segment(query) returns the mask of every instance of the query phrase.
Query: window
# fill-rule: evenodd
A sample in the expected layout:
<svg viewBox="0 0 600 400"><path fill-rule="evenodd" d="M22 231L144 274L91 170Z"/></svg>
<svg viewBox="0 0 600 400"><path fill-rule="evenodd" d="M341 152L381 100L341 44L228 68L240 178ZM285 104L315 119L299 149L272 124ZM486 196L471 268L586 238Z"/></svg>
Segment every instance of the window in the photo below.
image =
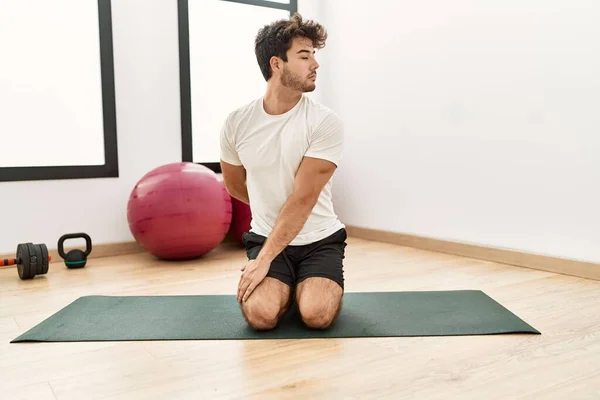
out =
<svg viewBox="0 0 600 400"><path fill-rule="evenodd" d="M2 153L0 160L0 181L11 181L108 177L118 176L111 14L111 0L86 1L66 0L3 0L0 4L0 33L3 57L0 67L0 146Z"/></svg>
<svg viewBox="0 0 600 400"><path fill-rule="evenodd" d="M219 135L226 117L233 110L261 96L267 86L254 56L254 38L261 27L278 19L287 18L297 10L297 1L225 0L179 0L179 9L182 126L182 160L202 164L220 173L219 156Z"/></svg>

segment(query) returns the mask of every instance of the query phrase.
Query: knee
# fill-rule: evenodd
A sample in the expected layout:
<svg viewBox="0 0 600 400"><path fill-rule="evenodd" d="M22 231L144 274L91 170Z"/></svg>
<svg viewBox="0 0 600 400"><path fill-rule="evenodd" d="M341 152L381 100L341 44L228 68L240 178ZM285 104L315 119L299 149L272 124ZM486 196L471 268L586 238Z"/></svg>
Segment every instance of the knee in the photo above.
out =
<svg viewBox="0 0 600 400"><path fill-rule="evenodd" d="M323 305L315 304L299 305L299 308L302 320L307 327L322 330L327 329L334 321L337 314L336 310L330 308Z"/></svg>
<svg viewBox="0 0 600 400"><path fill-rule="evenodd" d="M251 327L257 330L269 330L275 328L279 319L280 310L278 306L259 302L252 302L250 300L242 304L242 311L246 320Z"/></svg>

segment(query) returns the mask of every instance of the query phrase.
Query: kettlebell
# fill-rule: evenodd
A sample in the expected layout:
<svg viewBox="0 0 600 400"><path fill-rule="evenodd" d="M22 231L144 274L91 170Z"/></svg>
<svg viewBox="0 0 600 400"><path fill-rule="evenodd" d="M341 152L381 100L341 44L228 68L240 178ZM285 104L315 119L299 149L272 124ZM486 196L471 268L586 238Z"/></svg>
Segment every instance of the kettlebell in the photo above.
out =
<svg viewBox="0 0 600 400"><path fill-rule="evenodd" d="M87 262L87 258L92 250L92 242L90 236L84 233L73 233L61 236L58 242L58 251L59 255L63 258L66 266L71 269L79 268L83 268ZM74 249L65 254L64 249L64 244L65 240L75 238L84 238L86 242L86 248L85 252L78 249Z"/></svg>

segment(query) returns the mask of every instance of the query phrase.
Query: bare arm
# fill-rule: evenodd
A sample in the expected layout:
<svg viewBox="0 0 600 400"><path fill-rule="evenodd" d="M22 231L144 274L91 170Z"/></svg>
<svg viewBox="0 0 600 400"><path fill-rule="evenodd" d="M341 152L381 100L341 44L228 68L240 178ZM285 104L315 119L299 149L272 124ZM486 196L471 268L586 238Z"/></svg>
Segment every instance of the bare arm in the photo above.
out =
<svg viewBox="0 0 600 400"><path fill-rule="evenodd" d="M249 198L246 183L246 169L242 166L238 166L227 163L221 160L221 167L224 183L227 190L231 196L249 205Z"/></svg>
<svg viewBox="0 0 600 400"><path fill-rule="evenodd" d="M301 230L315 205L323 188L331 178L336 169L336 165L332 162L321 159L308 157L304 157L295 177L293 192L281 209L277 218L274 229L267 239L261 251L258 256L258 258L268 262L272 261L297 235Z"/></svg>

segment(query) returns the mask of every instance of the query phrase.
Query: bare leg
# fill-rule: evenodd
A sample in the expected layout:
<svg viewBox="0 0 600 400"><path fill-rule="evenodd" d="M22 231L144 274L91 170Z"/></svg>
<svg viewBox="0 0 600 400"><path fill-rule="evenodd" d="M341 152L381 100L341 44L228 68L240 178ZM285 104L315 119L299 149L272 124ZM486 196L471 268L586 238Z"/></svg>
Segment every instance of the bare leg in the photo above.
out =
<svg viewBox="0 0 600 400"><path fill-rule="evenodd" d="M298 284L297 291L297 299L298 307L304 323L307 327L315 329L326 329L332 324L339 314L342 302L343 290L335 281L321 277L312 277L304 280Z"/></svg>
<svg viewBox="0 0 600 400"><path fill-rule="evenodd" d="M290 299L290 287L275 278L266 277L256 288L247 300L247 301L241 304L241 308L243 316L251 327L257 330L269 330L276 327L280 319L286 311L289 305Z"/></svg>

